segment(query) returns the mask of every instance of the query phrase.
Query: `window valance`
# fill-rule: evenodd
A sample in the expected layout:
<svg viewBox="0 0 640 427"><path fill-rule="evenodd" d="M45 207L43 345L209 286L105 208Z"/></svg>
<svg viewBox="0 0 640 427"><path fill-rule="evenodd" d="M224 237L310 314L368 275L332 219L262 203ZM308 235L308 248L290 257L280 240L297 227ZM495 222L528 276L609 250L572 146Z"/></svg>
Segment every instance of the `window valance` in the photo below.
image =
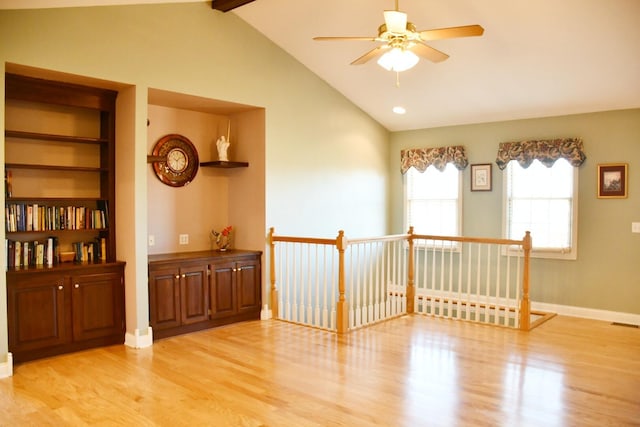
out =
<svg viewBox="0 0 640 427"><path fill-rule="evenodd" d="M411 149L406 149L401 151L401 173L404 174L412 167L422 173L426 170L428 166L432 165L442 172L448 163L453 163L457 169L462 170L468 165L468 161L465 150L463 146L448 146L446 147Z"/></svg>
<svg viewBox="0 0 640 427"><path fill-rule="evenodd" d="M586 158L584 151L582 139L576 138L561 138L563 139L541 140L535 140L516 142L508 142L500 143L496 161L496 163L501 170L506 168L509 161L516 160L523 168L527 168L536 159L546 166L551 167L558 158L565 158L574 167L580 166Z"/></svg>

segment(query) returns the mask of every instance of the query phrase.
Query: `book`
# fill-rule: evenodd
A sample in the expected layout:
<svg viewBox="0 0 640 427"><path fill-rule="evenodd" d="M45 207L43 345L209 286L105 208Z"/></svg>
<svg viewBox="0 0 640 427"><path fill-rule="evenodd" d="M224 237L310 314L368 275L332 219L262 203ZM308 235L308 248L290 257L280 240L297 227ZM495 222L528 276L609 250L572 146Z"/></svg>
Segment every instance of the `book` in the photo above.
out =
<svg viewBox="0 0 640 427"><path fill-rule="evenodd" d="M51 236L47 240L47 242L45 260L46 265L50 267L53 266L54 262L54 240Z"/></svg>
<svg viewBox="0 0 640 427"><path fill-rule="evenodd" d="M27 208L27 217L26 230L29 231L33 231L33 207L32 205L28 205Z"/></svg>
<svg viewBox="0 0 640 427"><path fill-rule="evenodd" d="M29 242L23 242L23 246L22 251L23 261L22 265L26 267L30 265L29 250L30 246Z"/></svg>
<svg viewBox="0 0 640 427"><path fill-rule="evenodd" d="M44 265L44 244L36 242L35 245L35 249L36 253L35 258L35 265L40 266Z"/></svg>
<svg viewBox="0 0 640 427"><path fill-rule="evenodd" d="M14 242L14 249L13 247L14 255L13 266L18 267L22 266L22 243L20 242Z"/></svg>
<svg viewBox="0 0 640 427"><path fill-rule="evenodd" d="M106 238L101 238L100 242L101 246L100 255L101 253L101 259L102 261L106 261L107 257Z"/></svg>
<svg viewBox="0 0 640 427"><path fill-rule="evenodd" d="M33 223L33 231L39 231L39 209L37 204L33 204L32 211L33 209L33 219L32 217Z"/></svg>

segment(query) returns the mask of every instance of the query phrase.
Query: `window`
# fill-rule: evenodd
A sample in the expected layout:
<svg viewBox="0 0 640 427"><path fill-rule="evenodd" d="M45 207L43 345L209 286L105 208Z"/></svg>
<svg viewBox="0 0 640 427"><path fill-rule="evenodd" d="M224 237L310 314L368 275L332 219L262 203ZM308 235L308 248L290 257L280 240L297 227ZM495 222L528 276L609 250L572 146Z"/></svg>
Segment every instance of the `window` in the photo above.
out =
<svg viewBox="0 0 640 427"><path fill-rule="evenodd" d="M522 239L526 231L531 231L533 247L532 257L576 259L577 255L577 199L578 177L577 169L561 158L550 167L543 166L537 159L526 169L514 161L509 162L506 168L505 185L505 216L504 226L506 238L518 240Z"/></svg>
<svg viewBox="0 0 640 427"><path fill-rule="evenodd" d="M422 174L413 168L409 169L406 174L405 197L405 219L407 227L413 226L415 234L423 234L445 236L459 236L461 232L461 173L452 163L448 163L444 171L440 171L433 166L429 166Z"/></svg>

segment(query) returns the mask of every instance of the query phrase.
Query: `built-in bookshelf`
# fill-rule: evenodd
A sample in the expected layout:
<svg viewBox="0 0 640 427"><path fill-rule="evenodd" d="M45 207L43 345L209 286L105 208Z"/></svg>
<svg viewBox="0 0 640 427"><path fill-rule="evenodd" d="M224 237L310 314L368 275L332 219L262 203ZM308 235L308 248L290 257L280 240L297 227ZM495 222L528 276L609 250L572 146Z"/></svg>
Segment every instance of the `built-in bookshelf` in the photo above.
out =
<svg viewBox="0 0 640 427"><path fill-rule="evenodd" d="M8 345L15 362L19 362L92 347L123 343L125 331L124 296L124 263L115 260L115 91L10 74L5 74L5 242L6 264Z"/></svg>

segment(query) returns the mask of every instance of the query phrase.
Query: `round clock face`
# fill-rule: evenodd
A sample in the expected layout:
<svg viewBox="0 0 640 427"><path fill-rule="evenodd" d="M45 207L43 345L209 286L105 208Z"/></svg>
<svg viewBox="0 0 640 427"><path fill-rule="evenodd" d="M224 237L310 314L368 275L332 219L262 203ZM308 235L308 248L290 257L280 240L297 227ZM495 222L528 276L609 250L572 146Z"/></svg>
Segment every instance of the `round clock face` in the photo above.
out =
<svg viewBox="0 0 640 427"><path fill-rule="evenodd" d="M175 173L180 173L186 169L189 163L187 155L182 149L178 148L173 148L167 155L167 164L170 169Z"/></svg>
<svg viewBox="0 0 640 427"><path fill-rule="evenodd" d="M183 186L189 183L194 179L198 169L199 163L197 151L193 144L184 136L176 134L169 134L159 139L156 143L151 155L167 159L164 161L153 162L153 167L156 174L160 181L167 185L175 187Z"/></svg>

